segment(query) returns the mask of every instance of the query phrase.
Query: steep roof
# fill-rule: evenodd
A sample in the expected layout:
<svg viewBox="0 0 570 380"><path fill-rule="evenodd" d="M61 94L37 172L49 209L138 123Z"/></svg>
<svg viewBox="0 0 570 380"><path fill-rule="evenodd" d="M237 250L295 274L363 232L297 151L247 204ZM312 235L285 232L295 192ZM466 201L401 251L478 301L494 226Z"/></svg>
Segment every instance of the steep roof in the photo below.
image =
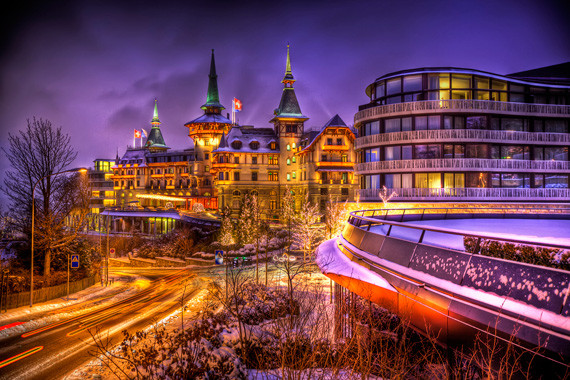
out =
<svg viewBox="0 0 570 380"><path fill-rule="evenodd" d="M326 129L330 127L335 128L347 128L354 135L353 129L349 128L346 124L338 114L336 114L322 127L320 131L310 131L303 136L303 138L308 140L309 142L299 153L305 152L311 147L314 142L316 142L321 135Z"/></svg>
<svg viewBox="0 0 570 380"><path fill-rule="evenodd" d="M220 103L219 98L219 94L217 82L217 77L215 65L214 49L212 49L210 70L209 77L208 89L207 94L207 100L205 104L201 108L205 110L210 107L218 109L220 111L226 108Z"/></svg>
<svg viewBox="0 0 570 380"><path fill-rule="evenodd" d="M145 144L145 147L150 148L157 148L168 149L170 148L166 145L159 126L154 124L149 133L147 140Z"/></svg>

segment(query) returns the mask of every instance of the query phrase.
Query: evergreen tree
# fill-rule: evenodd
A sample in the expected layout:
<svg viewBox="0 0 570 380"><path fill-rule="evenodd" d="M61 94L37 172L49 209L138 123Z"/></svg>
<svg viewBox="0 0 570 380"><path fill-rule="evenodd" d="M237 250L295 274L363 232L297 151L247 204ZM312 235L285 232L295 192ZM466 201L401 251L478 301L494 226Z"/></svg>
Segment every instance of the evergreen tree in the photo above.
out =
<svg viewBox="0 0 570 380"><path fill-rule="evenodd" d="M222 246L227 247L236 243L235 242L233 235L234 226L231 217L231 213L230 208L226 206L222 212L222 223L219 236L219 241Z"/></svg>

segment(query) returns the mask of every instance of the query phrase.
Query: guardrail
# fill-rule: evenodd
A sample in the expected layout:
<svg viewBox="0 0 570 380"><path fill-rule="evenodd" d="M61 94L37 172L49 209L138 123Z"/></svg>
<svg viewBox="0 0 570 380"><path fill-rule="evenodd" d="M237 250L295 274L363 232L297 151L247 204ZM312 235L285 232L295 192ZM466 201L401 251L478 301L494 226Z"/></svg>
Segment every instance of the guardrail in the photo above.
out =
<svg viewBox="0 0 570 380"><path fill-rule="evenodd" d="M348 223L358 228L369 231L372 226L386 224L390 226L385 236L390 236L392 226L420 230L421 234L419 241L414 243L421 243L426 231L476 238L479 242L483 239L502 241L526 245L536 245L545 247L570 250L570 246L562 244L551 243L547 244L540 242L509 238L488 233L474 233L448 228L420 226L404 223L411 221L458 218L460 216L471 218L495 218L499 215L505 218L509 217L514 218L536 219L557 218L570 219L570 208L483 208L417 208L412 209L378 209L353 211L349 215Z"/></svg>
<svg viewBox="0 0 570 380"><path fill-rule="evenodd" d="M362 110L356 113L354 119L354 125L363 122L385 116L392 116L416 114L430 114L446 112L460 113L465 112L476 114L485 114L490 113L523 116L560 117L564 117L570 115L570 106L566 105L555 105L523 103L490 101L484 100L467 100L450 99L446 100L430 100L391 104L378 106Z"/></svg>
<svg viewBox="0 0 570 380"><path fill-rule="evenodd" d="M566 133L529 132L465 129L459 129L451 130L443 129L441 130L423 130L383 133L359 137L355 139L355 149L359 149L381 145L412 143L417 144L438 141L451 142L478 142L497 143L514 142L518 143L558 145L565 145L570 144L570 134Z"/></svg>
<svg viewBox="0 0 570 380"><path fill-rule="evenodd" d="M381 161L358 163L355 167L356 174L363 174L374 173L380 171L384 172L389 171L433 171L454 169L472 171L491 171L508 172L513 170L520 171L561 172L570 172L570 161L545 161L529 160L507 159L456 158L436 158L432 159L419 159L403 160Z"/></svg>
<svg viewBox="0 0 570 380"><path fill-rule="evenodd" d="M394 192L398 195L395 199L406 201L411 200L447 201L456 200L474 200L479 201L484 200L493 201L497 200L502 201L508 200L543 201L570 201L570 188L388 188L387 194ZM379 195L380 189L359 189L359 196L361 201L382 201Z"/></svg>

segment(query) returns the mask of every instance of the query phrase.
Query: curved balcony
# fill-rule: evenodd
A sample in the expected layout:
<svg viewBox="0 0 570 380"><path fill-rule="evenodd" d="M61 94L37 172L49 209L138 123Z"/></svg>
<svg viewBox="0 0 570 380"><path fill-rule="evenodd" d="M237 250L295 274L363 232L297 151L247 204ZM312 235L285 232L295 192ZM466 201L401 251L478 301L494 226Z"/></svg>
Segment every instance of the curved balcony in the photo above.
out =
<svg viewBox="0 0 570 380"><path fill-rule="evenodd" d="M355 139L355 149L396 144L412 144L431 143L438 141L449 143L481 142L482 143L506 143L510 142L520 144L537 144L560 145L566 145L570 144L570 134L564 133L549 133L485 130L466 129L448 130L420 130L377 134L368 136L359 137Z"/></svg>
<svg viewBox="0 0 570 380"><path fill-rule="evenodd" d="M484 201L570 201L570 189L566 188L392 188L388 190L388 194L394 192L398 195L393 198L393 201L467 201L471 200ZM382 201L379 195L381 189L359 189L360 201Z"/></svg>
<svg viewBox="0 0 570 380"><path fill-rule="evenodd" d="M360 163L355 166L356 173L360 175L365 174L400 172L404 171L409 172L461 171L479 171L510 172L515 171L519 172L570 173L570 161L539 161L504 159L488 159L468 158L466 159L426 159L404 160L384 161Z"/></svg>
<svg viewBox="0 0 570 380"><path fill-rule="evenodd" d="M570 106L566 105L554 105L522 103L504 102L481 100L463 100L452 99L448 100L433 100L391 104L378 106L359 111L355 115L354 124L356 124L388 116L393 117L398 116L420 114L459 113L482 114L499 114L517 116L552 117L566 117L570 116Z"/></svg>

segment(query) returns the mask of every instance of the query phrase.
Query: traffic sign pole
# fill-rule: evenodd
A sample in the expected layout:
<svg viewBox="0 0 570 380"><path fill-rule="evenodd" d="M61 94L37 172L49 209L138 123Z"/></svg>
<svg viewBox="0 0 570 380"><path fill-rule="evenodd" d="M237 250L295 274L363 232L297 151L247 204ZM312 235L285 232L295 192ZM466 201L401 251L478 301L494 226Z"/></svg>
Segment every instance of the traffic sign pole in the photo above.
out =
<svg viewBox="0 0 570 380"><path fill-rule="evenodd" d="M69 301L69 291L70 273L70 254L68 254L68 259L67 282L67 301Z"/></svg>

